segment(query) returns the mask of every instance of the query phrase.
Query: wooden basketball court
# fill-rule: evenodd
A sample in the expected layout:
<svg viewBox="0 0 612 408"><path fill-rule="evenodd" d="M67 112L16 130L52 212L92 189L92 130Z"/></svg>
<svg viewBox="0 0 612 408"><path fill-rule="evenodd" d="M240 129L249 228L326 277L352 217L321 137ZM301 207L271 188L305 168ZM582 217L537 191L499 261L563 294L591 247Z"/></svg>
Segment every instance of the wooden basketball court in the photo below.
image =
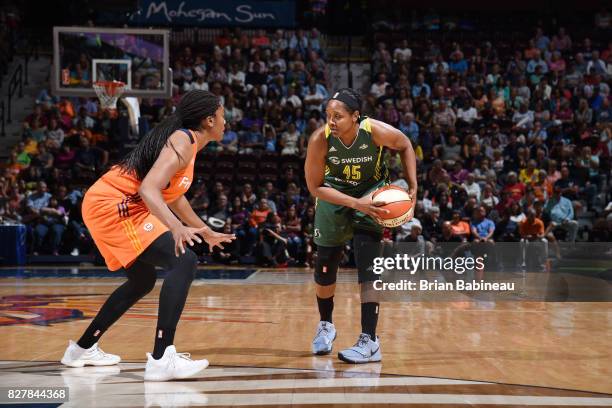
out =
<svg viewBox="0 0 612 408"><path fill-rule="evenodd" d="M109 294L124 280L95 269L78 268L48 269L24 271L1 269L0 290L0 382L5 386L69 386L71 401L62 406L132 407L147 406L360 406L391 404L402 406L612 406L612 304L603 302L480 302L476 301L393 303L382 304L378 331L383 353L383 363L354 366L338 361L335 352L354 343L360 331L359 299L354 270L340 272L334 314L338 335L332 356L313 357L310 353L310 345L318 319L310 270L202 269L194 282L177 332L176 345L179 352L191 352L194 358L208 358L212 365L196 378L162 384L142 382L146 352L152 349L160 284L105 334L100 344L105 351L120 355L124 361L117 367L70 369L58 364L69 339L76 340Z"/></svg>

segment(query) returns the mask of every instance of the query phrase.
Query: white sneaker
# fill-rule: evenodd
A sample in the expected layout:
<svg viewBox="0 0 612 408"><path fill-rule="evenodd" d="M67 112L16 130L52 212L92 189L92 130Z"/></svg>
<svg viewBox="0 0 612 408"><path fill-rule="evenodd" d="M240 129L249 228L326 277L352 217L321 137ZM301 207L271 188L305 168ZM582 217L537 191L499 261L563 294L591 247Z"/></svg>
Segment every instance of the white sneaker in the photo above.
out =
<svg viewBox="0 0 612 408"><path fill-rule="evenodd" d="M313 340L312 345L312 350L313 354L318 355L322 355L329 354L332 350L333 346L333 342L337 335L335 327L333 324L325 321L320 321L317 327L317 331Z"/></svg>
<svg viewBox="0 0 612 408"><path fill-rule="evenodd" d="M151 353L147 353L147 360L144 377L144 381L168 381L174 379L184 379L196 374L207 367L209 363L207 359L199 360L191 360L189 353L177 353L173 345L167 347L161 359L157 360L152 357Z"/></svg>
<svg viewBox="0 0 612 408"><path fill-rule="evenodd" d="M359 364L371 362L380 362L382 357L381 354L380 345L378 335L375 341L371 339L370 335L363 333L361 333L358 340L354 346L338 353L338 358L343 361L349 363Z"/></svg>
<svg viewBox="0 0 612 408"><path fill-rule="evenodd" d="M70 340L67 348L61 361L61 363L67 366L77 368L87 365L100 366L109 366L118 364L121 360L120 356L106 353L98 347L98 343L95 343L90 349L84 349L79 346L74 341Z"/></svg>

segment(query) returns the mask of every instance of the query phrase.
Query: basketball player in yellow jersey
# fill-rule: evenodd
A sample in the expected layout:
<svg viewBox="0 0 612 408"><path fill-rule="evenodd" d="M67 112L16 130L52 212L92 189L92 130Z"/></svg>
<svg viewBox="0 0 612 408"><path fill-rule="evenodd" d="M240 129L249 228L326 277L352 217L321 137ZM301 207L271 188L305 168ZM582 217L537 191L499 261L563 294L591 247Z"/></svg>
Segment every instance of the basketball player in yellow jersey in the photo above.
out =
<svg viewBox="0 0 612 408"><path fill-rule="evenodd" d="M378 278L372 271L373 256L382 238L382 226L374 220L388 211L379 207L382 203L372 203L371 193L388 182L388 173L383 158L383 147L399 151L404 172L407 178L410 196L416 199L417 186L415 153L409 140L402 132L383 122L360 116L361 98L354 90L346 88L336 92L327 104L327 124L314 132L309 142L305 166L306 181L310 192L317 200L315 219L314 240L318 250L314 276L320 319L312 346L313 353L319 355L331 353L336 333L332 320L333 302L337 272L345 242L352 238L361 292L361 333L355 345L338 353L339 359L352 363L363 363L381 361L381 352L376 330L378 318L379 302L371 283Z"/></svg>

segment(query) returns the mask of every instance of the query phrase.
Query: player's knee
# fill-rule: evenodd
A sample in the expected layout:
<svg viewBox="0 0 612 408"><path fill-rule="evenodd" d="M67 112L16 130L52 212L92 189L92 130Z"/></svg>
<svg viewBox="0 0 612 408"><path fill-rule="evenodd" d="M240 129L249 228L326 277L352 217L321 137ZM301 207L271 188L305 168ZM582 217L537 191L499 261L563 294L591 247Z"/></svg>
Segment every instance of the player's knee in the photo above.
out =
<svg viewBox="0 0 612 408"><path fill-rule="evenodd" d="M171 271L178 274L186 279L191 280L195 277L195 273L197 269L197 265L198 259L196 254L190 249L186 248L184 254L181 254L177 257L174 253L165 257L159 264L164 269L167 271Z"/></svg>
<svg viewBox="0 0 612 408"><path fill-rule="evenodd" d="M190 249L186 249L184 254L181 254L177 259L178 264L178 268L182 271L189 280L193 280L195 277L195 273L197 269L198 259L197 255Z"/></svg>
<svg viewBox="0 0 612 408"><path fill-rule="evenodd" d="M195 267L198 261L197 256L189 247L185 247L185 253L179 252L179 257L176 256L174 246L174 240L170 241L165 240L159 243L155 242L155 260L154 264L168 270L191 265Z"/></svg>
<svg viewBox="0 0 612 408"><path fill-rule="evenodd" d="M316 283L322 286L328 286L336 283L338 269L343 253L343 247L323 247L319 246L315 267L314 278Z"/></svg>

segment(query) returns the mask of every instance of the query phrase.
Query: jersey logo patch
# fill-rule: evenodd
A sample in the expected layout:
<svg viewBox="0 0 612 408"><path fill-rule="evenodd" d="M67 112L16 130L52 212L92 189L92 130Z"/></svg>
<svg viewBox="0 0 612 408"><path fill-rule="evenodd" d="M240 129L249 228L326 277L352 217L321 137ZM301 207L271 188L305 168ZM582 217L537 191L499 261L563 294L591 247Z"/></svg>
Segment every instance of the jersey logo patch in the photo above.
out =
<svg viewBox="0 0 612 408"><path fill-rule="evenodd" d="M152 223L146 223L145 225L144 223L143 229L148 232L152 231L154 227Z"/></svg>
<svg viewBox="0 0 612 408"><path fill-rule="evenodd" d="M369 148L368 147L368 145L367 144L363 144L358 148L362 150Z"/></svg>
<svg viewBox="0 0 612 408"><path fill-rule="evenodd" d="M337 150L333 145L329 150L329 152L336 152Z"/></svg>
<svg viewBox="0 0 612 408"><path fill-rule="evenodd" d="M328 159L332 164L336 165L340 164L340 161L338 157L329 157Z"/></svg>

